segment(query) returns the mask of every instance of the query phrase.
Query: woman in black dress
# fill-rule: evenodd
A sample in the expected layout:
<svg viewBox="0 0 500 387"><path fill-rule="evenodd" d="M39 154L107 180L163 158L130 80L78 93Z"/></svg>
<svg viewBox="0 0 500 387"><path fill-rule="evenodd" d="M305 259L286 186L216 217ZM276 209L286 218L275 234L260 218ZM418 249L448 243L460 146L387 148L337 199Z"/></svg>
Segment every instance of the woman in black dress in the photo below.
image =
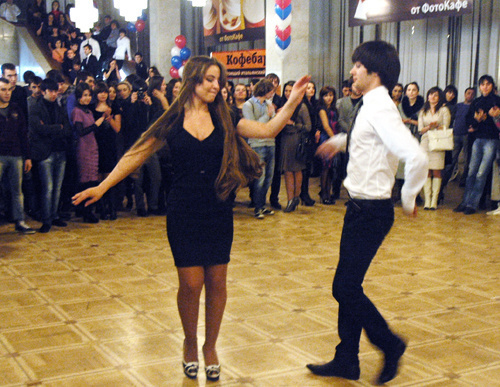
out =
<svg viewBox="0 0 500 387"><path fill-rule="evenodd" d="M196 378L198 370L197 330L200 294L204 285L206 296L206 332L203 348L207 380L219 380L220 368L216 350L216 343L227 298L226 287L227 268L233 236L233 223L232 206L236 190L259 176L261 169L258 156L246 143L243 137L275 137L290 118L304 95L309 77L304 76L295 85L288 102L277 116L265 124L244 119L233 124L228 106L223 100L220 91L221 85L226 85L226 69L218 60L207 57L193 57L185 66L183 83L179 96L168 110L136 143L124 156L110 175L98 186L75 195L73 199L75 205L85 201L89 205L100 199L106 191L139 167L149 156L167 144L171 153L174 174L172 187L168 197L167 234L179 276L178 307L185 336L184 345L183 365L186 376Z"/></svg>
<svg viewBox="0 0 500 387"><path fill-rule="evenodd" d="M98 102L92 110L95 121L104 116L106 118L100 128L95 133L96 140L98 145L99 161L99 174L100 180L106 178L116 165L118 160L117 143L117 135L121 129L121 112L116 109L112 109L109 99L109 89L105 82L101 81L95 85L94 92ZM101 220L117 220L117 215L115 206L116 200L116 195L115 188L112 188L103 198L101 205Z"/></svg>

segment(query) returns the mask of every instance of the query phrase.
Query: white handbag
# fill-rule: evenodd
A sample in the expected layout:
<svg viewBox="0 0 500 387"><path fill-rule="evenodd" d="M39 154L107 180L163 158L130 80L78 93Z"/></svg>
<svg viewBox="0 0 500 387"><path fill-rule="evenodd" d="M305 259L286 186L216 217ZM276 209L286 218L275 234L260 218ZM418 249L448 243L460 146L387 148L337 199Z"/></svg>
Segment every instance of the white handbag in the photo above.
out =
<svg viewBox="0 0 500 387"><path fill-rule="evenodd" d="M450 129L446 129L430 130L428 131L429 147L429 151L444 151L453 150L454 146L453 133L453 129L449 128Z"/></svg>

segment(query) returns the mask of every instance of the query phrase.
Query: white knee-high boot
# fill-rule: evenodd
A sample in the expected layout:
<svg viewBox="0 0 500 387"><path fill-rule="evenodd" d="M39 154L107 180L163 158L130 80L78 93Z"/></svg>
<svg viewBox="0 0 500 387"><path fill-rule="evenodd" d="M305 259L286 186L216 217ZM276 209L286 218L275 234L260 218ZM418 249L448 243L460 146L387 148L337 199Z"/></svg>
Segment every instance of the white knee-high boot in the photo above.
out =
<svg viewBox="0 0 500 387"><path fill-rule="evenodd" d="M438 178L434 177L432 183L432 194L431 205L431 209L437 209L438 199L442 181L442 178Z"/></svg>
<svg viewBox="0 0 500 387"><path fill-rule="evenodd" d="M428 177L425 182L424 187L423 186L425 200L424 205L424 209L429 209L431 205L432 187L432 178L430 177Z"/></svg>

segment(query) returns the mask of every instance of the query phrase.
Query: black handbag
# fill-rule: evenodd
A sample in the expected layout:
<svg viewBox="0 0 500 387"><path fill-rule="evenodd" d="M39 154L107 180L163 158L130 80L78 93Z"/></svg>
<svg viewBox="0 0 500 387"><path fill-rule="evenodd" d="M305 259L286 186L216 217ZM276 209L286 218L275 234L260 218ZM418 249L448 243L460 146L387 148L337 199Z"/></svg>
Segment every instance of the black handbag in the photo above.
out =
<svg viewBox="0 0 500 387"><path fill-rule="evenodd" d="M312 157L314 150L314 143L309 133L307 132L302 132L300 138L300 139L297 145L296 152L296 159L300 162L307 162Z"/></svg>

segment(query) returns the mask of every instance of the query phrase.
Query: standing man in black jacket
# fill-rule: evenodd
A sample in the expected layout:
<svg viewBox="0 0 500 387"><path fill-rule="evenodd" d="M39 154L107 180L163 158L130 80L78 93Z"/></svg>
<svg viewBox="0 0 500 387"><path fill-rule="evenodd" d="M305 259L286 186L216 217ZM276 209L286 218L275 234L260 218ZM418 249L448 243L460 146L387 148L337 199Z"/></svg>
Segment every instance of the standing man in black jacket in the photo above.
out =
<svg viewBox="0 0 500 387"><path fill-rule="evenodd" d="M21 108L16 104L11 102L11 98L14 88L9 80L2 77L0 80L0 182L4 172L8 174L11 200L12 217L16 224L15 229L19 232L25 234L31 234L36 232L26 224L24 220L24 211L22 187L23 171L26 173L30 171L32 165L31 161L26 122Z"/></svg>
<svg viewBox="0 0 500 387"><path fill-rule="evenodd" d="M68 118L64 108L59 106L56 100L59 86L53 79L46 79L41 83L42 97L31 107L29 118L29 134L33 160L35 160L42 188L41 206L42 210L42 219L43 225L38 232L48 233L53 225L64 228L67 224L58 217L59 200L66 164L66 152L71 143L71 129Z"/></svg>

